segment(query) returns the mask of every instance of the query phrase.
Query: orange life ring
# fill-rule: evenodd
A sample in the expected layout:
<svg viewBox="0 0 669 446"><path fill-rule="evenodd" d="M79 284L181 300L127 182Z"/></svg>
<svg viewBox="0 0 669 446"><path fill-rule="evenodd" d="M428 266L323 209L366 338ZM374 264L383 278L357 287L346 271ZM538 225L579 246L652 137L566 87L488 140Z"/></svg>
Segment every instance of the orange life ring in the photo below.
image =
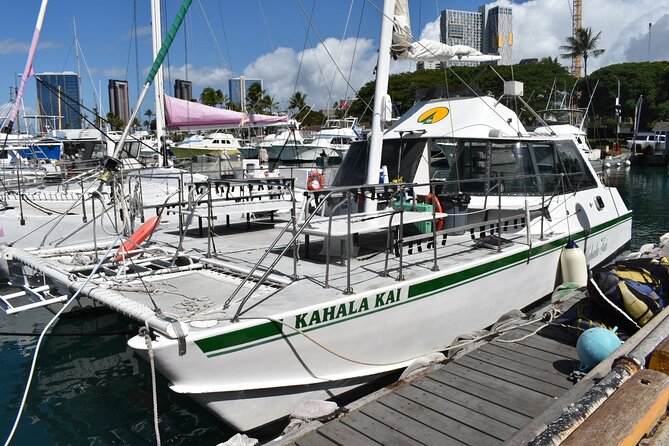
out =
<svg viewBox="0 0 669 446"><path fill-rule="evenodd" d="M435 212L438 213L442 213L442 208L439 200L437 196L430 193L429 193L426 198L428 202L432 199L432 203L435 208ZM438 218L436 222L436 227L437 231L442 230L444 225L444 221L443 216L442 218Z"/></svg>
<svg viewBox="0 0 669 446"><path fill-rule="evenodd" d="M115 262L118 262L122 260L139 254L138 252L130 253L130 251L136 250L153 232L160 222L160 216L154 216L139 227L123 244L118 250L115 258Z"/></svg>
<svg viewBox="0 0 669 446"><path fill-rule="evenodd" d="M310 175L307 181L307 190L314 191L319 190L325 187L325 182L324 175L315 170L310 174Z"/></svg>

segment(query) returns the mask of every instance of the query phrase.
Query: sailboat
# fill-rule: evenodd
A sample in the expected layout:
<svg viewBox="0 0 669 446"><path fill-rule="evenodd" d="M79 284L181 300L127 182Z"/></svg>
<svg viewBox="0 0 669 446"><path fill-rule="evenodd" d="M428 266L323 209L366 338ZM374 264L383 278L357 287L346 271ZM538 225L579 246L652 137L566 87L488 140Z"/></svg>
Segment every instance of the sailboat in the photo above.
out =
<svg viewBox="0 0 669 446"><path fill-rule="evenodd" d="M131 256L117 255L113 245L79 246L73 263L73 253L56 249L27 251L0 245L2 257L49 288L62 293L74 292L127 316L150 330L150 336L136 335L127 343L167 378L173 391L190 396L238 431L254 430L284 417L307 399L330 399L407 366L421 356L447 348L456 337L493 324L503 313L528 306L550 293L561 279L560 255L568 241L578 242L592 268L612 256L630 240L632 215L615 189L604 186L571 138L530 135L513 111L491 97L441 99L419 102L388 129L382 129L391 49L398 57L411 57L427 48L441 59L481 55L472 50L411 41L406 0L384 2L371 141L353 142L331 187L295 195L291 179L271 178L248 181L212 180L192 183L177 230L159 230L151 235L152 245L140 241ZM207 236L188 237L188 223L196 218L207 227ZM244 212L262 216L252 233L244 229L252 222L234 216ZM468 204L452 207L448 197L467 194ZM81 261L86 258L102 259L98 263ZM110 249L115 258L103 260ZM229 217L231 226L219 223Z"/></svg>

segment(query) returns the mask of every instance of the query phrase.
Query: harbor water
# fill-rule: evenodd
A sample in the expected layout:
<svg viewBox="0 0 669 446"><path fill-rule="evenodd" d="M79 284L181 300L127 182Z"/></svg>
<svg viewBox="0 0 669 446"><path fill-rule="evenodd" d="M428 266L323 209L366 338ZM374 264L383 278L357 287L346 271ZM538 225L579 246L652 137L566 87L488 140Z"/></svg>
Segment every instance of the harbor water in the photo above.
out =
<svg viewBox="0 0 669 446"><path fill-rule="evenodd" d="M33 381L21 421L11 443L16 445L156 445L153 421L153 396L150 367L127 347L126 342L139 328L127 319L112 313L98 313L62 319L45 339L39 353ZM9 434L21 401L39 334L51 315L45 308L34 313L18 316L0 315L0 434L4 442ZM606 180L610 185L618 187L625 201L634 212L633 233L630 249L635 250L647 243L657 243L661 235L669 231L669 224L664 220L669 214L664 205L669 199L669 178L666 167L639 167L634 166L606 170ZM161 440L165 445L214 445L226 441L233 433L213 416L188 398L170 391L166 380L158 376L156 393Z"/></svg>

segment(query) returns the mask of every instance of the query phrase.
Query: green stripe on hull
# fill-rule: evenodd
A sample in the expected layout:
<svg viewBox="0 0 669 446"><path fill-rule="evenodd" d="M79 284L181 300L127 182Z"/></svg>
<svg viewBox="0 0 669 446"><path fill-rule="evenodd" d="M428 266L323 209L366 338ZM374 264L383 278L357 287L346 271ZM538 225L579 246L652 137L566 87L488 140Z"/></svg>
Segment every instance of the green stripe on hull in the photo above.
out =
<svg viewBox="0 0 669 446"><path fill-rule="evenodd" d="M200 340L195 341L199 348L205 353L235 346L273 336L282 334L282 325L275 322L268 322L262 324L232 332Z"/></svg>
<svg viewBox="0 0 669 446"><path fill-rule="evenodd" d="M422 299L499 271L513 267L528 260L528 254L526 250L503 258L458 272L439 277L409 286L408 295L409 299L394 305L385 306L373 311L365 312L358 315L340 319L313 327L301 330L307 332L360 317L372 314ZM285 337L291 337L298 334L294 332L282 334L281 325L274 322L268 322L256 326L196 341L195 342L201 350L211 358L223 354L241 350L279 339L278 335ZM569 238L579 242L586 237L586 231L581 231L568 237L564 237L531 249L529 259L534 259L554 251L561 249ZM601 232L632 219L632 213L630 212L615 219L595 227L588 231L588 237ZM253 342L254 344L230 350L216 353L212 352L233 347L238 347Z"/></svg>

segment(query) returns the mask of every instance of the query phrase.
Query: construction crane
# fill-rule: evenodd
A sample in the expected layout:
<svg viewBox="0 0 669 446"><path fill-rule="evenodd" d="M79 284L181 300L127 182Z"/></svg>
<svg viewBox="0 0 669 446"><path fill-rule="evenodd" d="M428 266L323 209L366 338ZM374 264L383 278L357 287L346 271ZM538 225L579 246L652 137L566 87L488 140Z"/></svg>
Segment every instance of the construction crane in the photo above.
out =
<svg viewBox="0 0 669 446"><path fill-rule="evenodd" d="M582 0L573 0L572 25L572 36L576 38L576 33L578 29L582 27ZM573 76L579 78L581 77L582 63L582 55L576 55L572 60L571 72Z"/></svg>

